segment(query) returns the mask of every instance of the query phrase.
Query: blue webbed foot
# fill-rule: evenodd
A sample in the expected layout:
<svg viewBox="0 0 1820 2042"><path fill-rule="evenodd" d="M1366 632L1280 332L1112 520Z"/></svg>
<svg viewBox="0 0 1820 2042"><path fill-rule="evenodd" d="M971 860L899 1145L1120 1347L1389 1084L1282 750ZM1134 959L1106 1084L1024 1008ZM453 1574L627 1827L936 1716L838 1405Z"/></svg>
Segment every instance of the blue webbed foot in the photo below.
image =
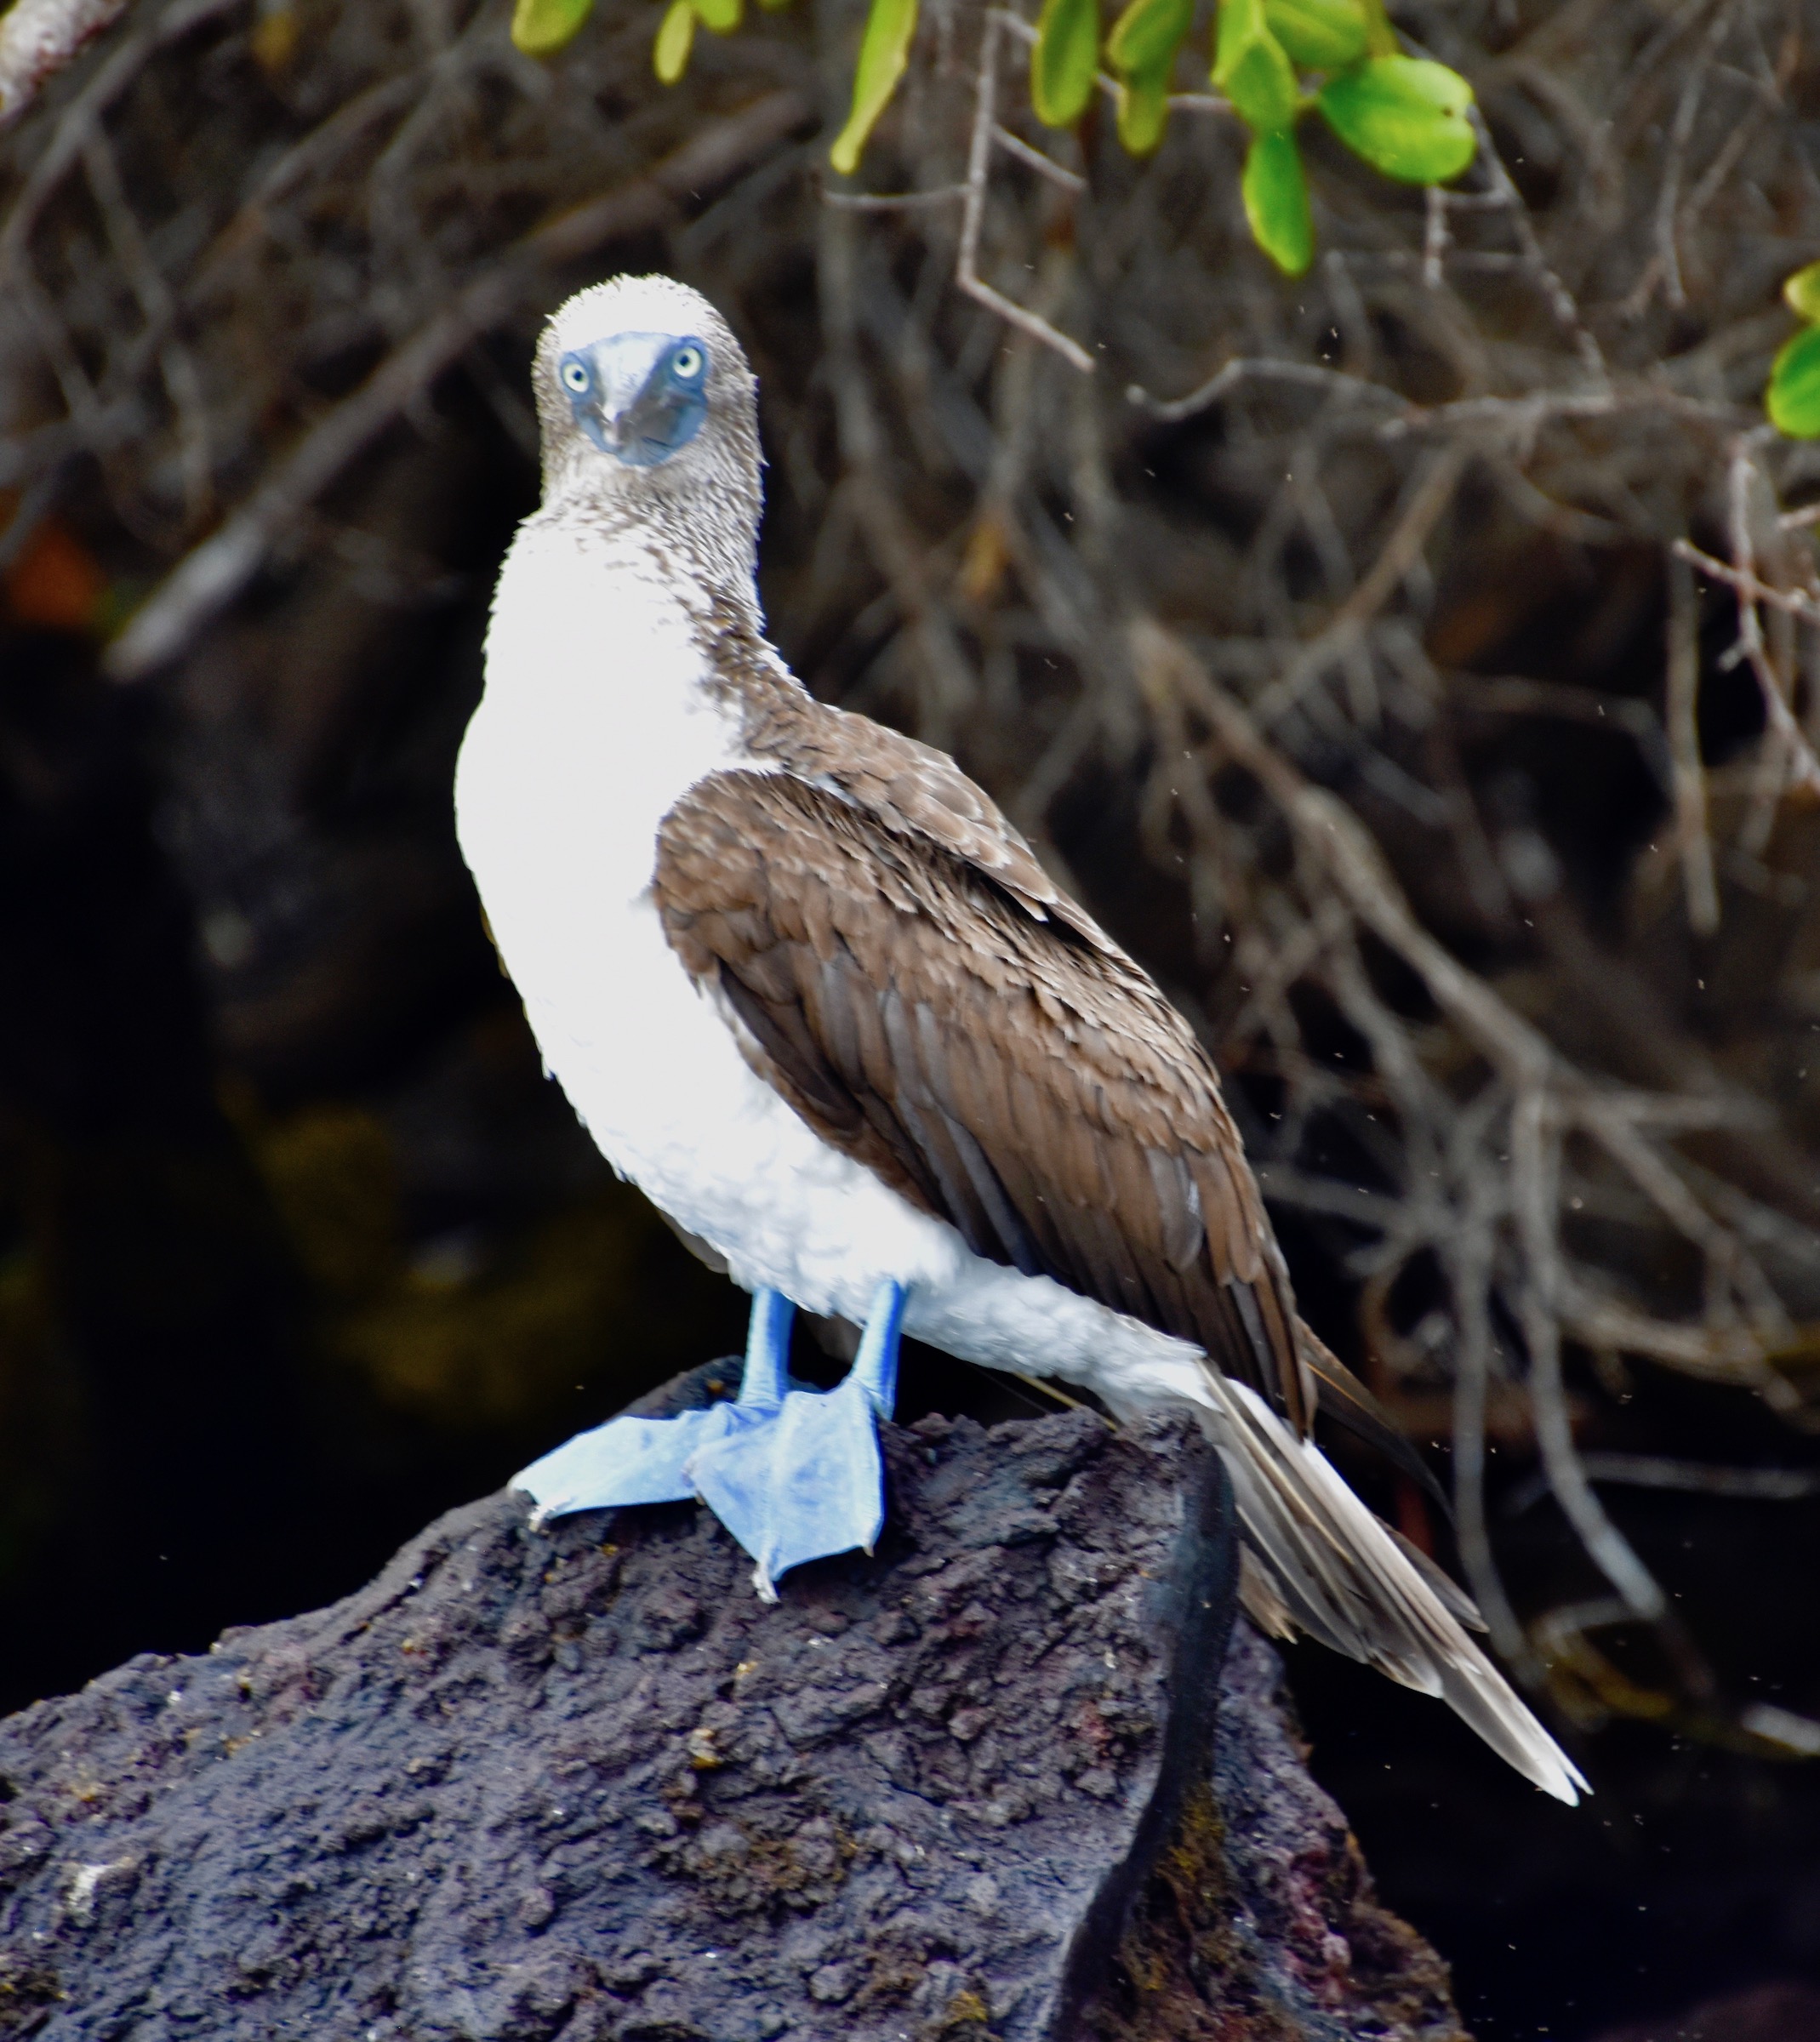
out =
<svg viewBox="0 0 1820 2042"><path fill-rule="evenodd" d="M836 1389L824 1394L790 1390L765 1421L698 1446L686 1469L694 1489L755 1560L755 1584L763 1600L776 1600L775 1579L792 1566L858 1547L870 1552L884 1524L883 1471L875 1422L893 1410L904 1296L903 1286L889 1281L879 1287L853 1367Z"/></svg>
<svg viewBox="0 0 1820 2042"><path fill-rule="evenodd" d="M795 1307L773 1290L755 1293L749 1332L745 1375L739 1398L664 1419L621 1416L573 1437L513 1477L510 1487L528 1491L535 1504L533 1524L575 1511L693 1498L698 1492L685 1466L698 1451L761 1428L776 1417L784 1394L789 1332Z"/></svg>

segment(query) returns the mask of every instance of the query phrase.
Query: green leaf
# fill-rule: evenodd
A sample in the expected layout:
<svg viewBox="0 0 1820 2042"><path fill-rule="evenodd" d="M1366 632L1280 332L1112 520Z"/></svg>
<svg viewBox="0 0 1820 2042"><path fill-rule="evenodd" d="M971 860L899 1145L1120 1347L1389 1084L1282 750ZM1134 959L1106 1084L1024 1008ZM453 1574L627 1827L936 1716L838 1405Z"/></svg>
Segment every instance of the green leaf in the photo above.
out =
<svg viewBox="0 0 1820 2042"><path fill-rule="evenodd" d="M1298 146L1292 136L1284 132L1257 135L1250 147L1244 168L1241 190L1247 215L1256 242L1287 276L1298 277L1308 269L1313 253L1313 232L1306 183Z"/></svg>
<svg viewBox="0 0 1820 2042"><path fill-rule="evenodd" d="M1167 70L1154 70L1123 83L1117 107L1117 130L1121 145L1133 157L1149 156L1160 145L1167 126L1170 78Z"/></svg>
<svg viewBox="0 0 1820 2042"><path fill-rule="evenodd" d="M1820 326L1808 326L1791 338L1779 351L1773 364L1766 396L1766 407L1771 421L1783 432L1796 438L1820 438Z"/></svg>
<svg viewBox="0 0 1820 2042"><path fill-rule="evenodd" d="M1123 77L1150 72L1170 66L1193 23L1195 0L1132 0L1114 26L1106 43L1108 63Z"/></svg>
<svg viewBox="0 0 1820 2042"><path fill-rule="evenodd" d="M1309 70L1334 72L1355 62L1368 54L1367 20L1362 0L1265 0L1264 14L1269 26L1295 66Z"/></svg>
<svg viewBox="0 0 1820 2042"><path fill-rule="evenodd" d="M1041 123L1053 128L1071 127L1084 112L1093 93L1098 61L1099 31L1098 0L1044 0L1030 60L1030 86L1033 107Z"/></svg>
<svg viewBox="0 0 1820 2042"><path fill-rule="evenodd" d="M1820 322L1820 261L1806 266L1790 276L1784 283L1783 294L1790 309L1806 320Z"/></svg>
<svg viewBox="0 0 1820 2042"><path fill-rule="evenodd" d="M871 0L856 71L853 101L847 122L830 149L830 163L842 174L852 174L870 131L889 102L906 66L917 20L917 0Z"/></svg>
<svg viewBox="0 0 1820 2042"><path fill-rule="evenodd" d="M1167 99L1178 52L1194 21L1194 0L1131 0L1112 30L1106 44L1107 61L1124 82L1117 115L1120 140L1129 152L1138 157L1150 154L1161 144L1167 117Z"/></svg>
<svg viewBox="0 0 1820 2042"><path fill-rule="evenodd" d="M685 72L692 48L697 17L691 0L670 0L659 27L653 47L653 68L659 81L667 85L676 84Z"/></svg>
<svg viewBox="0 0 1820 2042"><path fill-rule="evenodd" d="M693 0L695 13L703 25L716 34L724 35L733 32L739 26L743 15L743 0Z"/></svg>
<svg viewBox="0 0 1820 2042"><path fill-rule="evenodd" d="M1401 181L1424 185L1441 182L1464 169L1475 154L1476 137L1464 113L1474 100L1470 86L1457 73L1435 62L1394 55L1374 58L1330 80L1319 94L1321 111L1341 140L1381 172Z"/></svg>
<svg viewBox="0 0 1820 2042"><path fill-rule="evenodd" d="M511 43L522 52L539 58L551 55L568 43L580 29L592 10L593 0L517 0L511 28Z"/></svg>
<svg viewBox="0 0 1820 2042"><path fill-rule="evenodd" d="M1213 83L1257 134L1284 132L1293 123L1300 104L1294 70L1265 20L1264 0L1220 0Z"/></svg>
<svg viewBox="0 0 1820 2042"><path fill-rule="evenodd" d="M1395 31L1389 19L1384 0L1361 0L1366 18L1367 45L1370 54L1375 57L1397 54L1400 48Z"/></svg>

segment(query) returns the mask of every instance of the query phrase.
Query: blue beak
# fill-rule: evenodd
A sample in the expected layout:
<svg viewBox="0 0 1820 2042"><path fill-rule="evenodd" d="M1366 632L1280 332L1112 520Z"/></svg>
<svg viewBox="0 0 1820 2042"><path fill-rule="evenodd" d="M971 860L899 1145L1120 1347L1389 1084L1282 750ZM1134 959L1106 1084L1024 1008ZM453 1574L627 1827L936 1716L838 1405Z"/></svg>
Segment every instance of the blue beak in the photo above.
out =
<svg viewBox="0 0 1820 2042"><path fill-rule="evenodd" d="M567 353L558 364L558 375L579 425L597 447L630 467L660 465L694 437L705 417L706 350L692 338L652 333L625 333Z"/></svg>

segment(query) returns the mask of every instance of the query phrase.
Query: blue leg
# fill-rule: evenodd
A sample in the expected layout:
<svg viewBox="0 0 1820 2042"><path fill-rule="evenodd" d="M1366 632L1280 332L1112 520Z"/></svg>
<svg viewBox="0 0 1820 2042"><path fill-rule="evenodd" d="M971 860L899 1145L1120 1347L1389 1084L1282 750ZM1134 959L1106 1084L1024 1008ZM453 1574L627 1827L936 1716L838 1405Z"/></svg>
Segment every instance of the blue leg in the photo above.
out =
<svg viewBox="0 0 1820 2042"><path fill-rule="evenodd" d="M875 1296L859 1354L847 1378L831 1393L788 1392L771 1422L742 1429L696 1448L685 1471L703 1498L756 1560L755 1582L762 1598L775 1600L775 1580L786 1571L811 1560L859 1547L870 1552L884 1522L883 1474L876 1432L876 1417L891 1415L905 1297L903 1286L887 1280Z"/></svg>
<svg viewBox="0 0 1820 2042"><path fill-rule="evenodd" d="M757 1406L773 1409L781 1405L787 1389L790 1336L796 1306L778 1291L764 1289L755 1293L750 1318L744 1375L737 1404L744 1407Z"/></svg>
<svg viewBox="0 0 1820 2042"><path fill-rule="evenodd" d="M784 1400L793 1304L773 1290L756 1292L750 1321L745 1377L737 1402L721 1402L665 1420L622 1416L575 1436L513 1477L510 1487L528 1491L535 1503L534 1523L580 1510L687 1499L697 1493L684 1465L696 1451L713 1442L768 1424Z"/></svg>
<svg viewBox="0 0 1820 2042"><path fill-rule="evenodd" d="M880 1417L889 1420L894 1411L900 1339L906 1299L904 1286L887 1281L877 1291L848 1382L858 1382Z"/></svg>

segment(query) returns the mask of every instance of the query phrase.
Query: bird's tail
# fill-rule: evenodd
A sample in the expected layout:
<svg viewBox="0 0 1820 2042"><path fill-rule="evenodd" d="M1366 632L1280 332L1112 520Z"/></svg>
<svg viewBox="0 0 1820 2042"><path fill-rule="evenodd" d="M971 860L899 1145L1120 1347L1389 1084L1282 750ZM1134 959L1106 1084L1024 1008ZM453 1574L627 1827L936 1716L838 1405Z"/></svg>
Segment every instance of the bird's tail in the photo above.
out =
<svg viewBox="0 0 1820 2042"><path fill-rule="evenodd" d="M1254 1392L1207 1367L1208 1394L1198 1413L1228 1468L1247 1543L1247 1606L1257 1619L1281 1636L1299 1631L1421 1691L1441 1697L1505 1760L1539 1788L1572 1805L1586 1788L1584 1778L1463 1628L1458 1615L1471 1607L1456 1589L1447 1597L1344 1481L1312 1440L1299 1439Z"/></svg>

